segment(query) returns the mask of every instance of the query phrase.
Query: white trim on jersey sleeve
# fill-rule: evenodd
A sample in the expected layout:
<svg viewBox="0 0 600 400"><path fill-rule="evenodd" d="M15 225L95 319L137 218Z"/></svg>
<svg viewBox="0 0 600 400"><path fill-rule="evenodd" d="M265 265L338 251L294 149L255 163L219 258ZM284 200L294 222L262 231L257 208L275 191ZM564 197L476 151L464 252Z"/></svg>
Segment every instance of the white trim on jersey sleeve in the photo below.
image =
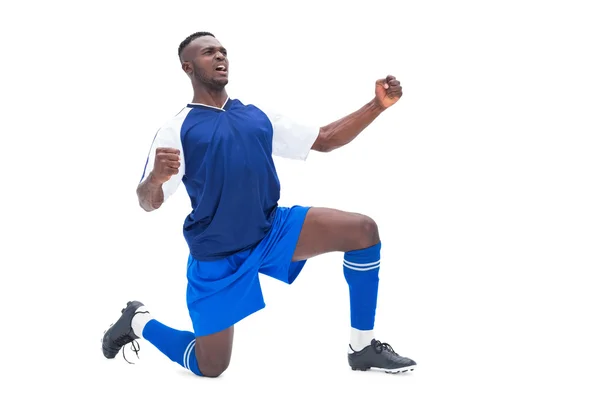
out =
<svg viewBox="0 0 600 400"><path fill-rule="evenodd" d="M147 159L142 178L140 182L147 178L154 168L155 156L157 148L172 148L180 150L180 167L177 174L172 176L169 180L162 185L164 200L165 201L173 194L175 193L185 174L185 162L183 146L181 140L181 127L190 109L185 107L179 114L162 126L156 134L151 146Z"/></svg>
<svg viewBox="0 0 600 400"><path fill-rule="evenodd" d="M304 161L308 157L309 153L319 134L320 128L301 124L282 114L273 110L263 110L271 122L273 127L273 155L291 159L300 160Z"/></svg>

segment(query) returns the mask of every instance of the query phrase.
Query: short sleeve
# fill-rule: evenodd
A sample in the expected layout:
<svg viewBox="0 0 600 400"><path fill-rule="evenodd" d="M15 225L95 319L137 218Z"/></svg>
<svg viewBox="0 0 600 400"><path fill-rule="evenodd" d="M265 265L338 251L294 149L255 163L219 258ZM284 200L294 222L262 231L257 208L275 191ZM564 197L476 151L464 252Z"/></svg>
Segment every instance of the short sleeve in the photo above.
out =
<svg viewBox="0 0 600 400"><path fill-rule="evenodd" d="M166 182L162 186L164 198L165 201L173 194L175 193L185 174L185 164L184 153L181 138L181 122L176 118L159 129L154 138L149 152L147 158L142 177L140 183L146 178L154 168L155 156L157 148L174 148L180 151L181 164L178 173L174 175Z"/></svg>
<svg viewBox="0 0 600 400"><path fill-rule="evenodd" d="M272 110L263 110L271 122L273 127L273 155L290 159L300 160L305 161L319 134L320 128L300 123L282 114Z"/></svg>

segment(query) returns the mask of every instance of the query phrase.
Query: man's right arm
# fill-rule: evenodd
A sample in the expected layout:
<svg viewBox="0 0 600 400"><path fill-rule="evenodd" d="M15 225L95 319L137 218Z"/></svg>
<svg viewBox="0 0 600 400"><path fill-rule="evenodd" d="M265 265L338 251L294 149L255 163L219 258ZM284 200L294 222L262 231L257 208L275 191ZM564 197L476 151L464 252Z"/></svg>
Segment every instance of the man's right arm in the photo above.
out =
<svg viewBox="0 0 600 400"><path fill-rule="evenodd" d="M184 171L181 160L181 151L179 148L163 147L156 147L162 142L155 139L155 143L152 147L142 179L136 190L140 206L148 212L158 209L170 195L174 193L181 182Z"/></svg>
<svg viewBox="0 0 600 400"><path fill-rule="evenodd" d="M162 187L162 183L158 182L153 176L152 171L146 179L139 184L137 188L137 195L141 208L148 212L158 209L164 203L164 193Z"/></svg>
<svg viewBox="0 0 600 400"><path fill-rule="evenodd" d="M156 133L147 157L142 176L136 189L139 204L142 209L148 212L153 211L161 207L164 202L176 191L185 173L185 166L183 149L180 137L180 127L178 123L171 123L164 126Z"/></svg>
<svg viewBox="0 0 600 400"><path fill-rule="evenodd" d="M185 174L185 168L184 153L181 138L181 127L188 113L181 112L161 127L156 133L148 153L142 176L136 189L139 204L142 209L148 212L158 209L171 195L175 193Z"/></svg>

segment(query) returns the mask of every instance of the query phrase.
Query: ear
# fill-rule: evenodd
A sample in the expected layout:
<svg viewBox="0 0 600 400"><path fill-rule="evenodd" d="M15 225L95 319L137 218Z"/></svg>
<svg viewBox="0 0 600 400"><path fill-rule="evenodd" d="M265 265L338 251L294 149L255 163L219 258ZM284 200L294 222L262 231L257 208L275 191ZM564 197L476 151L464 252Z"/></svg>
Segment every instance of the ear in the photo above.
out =
<svg viewBox="0 0 600 400"><path fill-rule="evenodd" d="M190 62L182 62L182 66L181 67L184 72L188 75L191 75L193 71L193 68Z"/></svg>

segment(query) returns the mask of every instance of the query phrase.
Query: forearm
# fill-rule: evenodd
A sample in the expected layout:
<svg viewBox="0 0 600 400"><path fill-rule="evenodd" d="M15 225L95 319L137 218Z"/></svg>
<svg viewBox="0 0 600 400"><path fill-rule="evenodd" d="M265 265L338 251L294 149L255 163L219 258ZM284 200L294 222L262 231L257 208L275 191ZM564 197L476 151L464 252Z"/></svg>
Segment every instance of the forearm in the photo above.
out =
<svg viewBox="0 0 600 400"><path fill-rule="evenodd" d="M151 172L146 179L137 187L137 192L138 200L140 205L145 211L149 212L157 209L161 206L164 201L164 194L162 188L162 184L156 182L153 178L153 176Z"/></svg>
<svg viewBox="0 0 600 400"><path fill-rule="evenodd" d="M313 147L314 150L325 152L331 151L347 144L353 140L383 112L384 108L377 104L374 99L358 110L336 121L321 128L318 139Z"/></svg>

